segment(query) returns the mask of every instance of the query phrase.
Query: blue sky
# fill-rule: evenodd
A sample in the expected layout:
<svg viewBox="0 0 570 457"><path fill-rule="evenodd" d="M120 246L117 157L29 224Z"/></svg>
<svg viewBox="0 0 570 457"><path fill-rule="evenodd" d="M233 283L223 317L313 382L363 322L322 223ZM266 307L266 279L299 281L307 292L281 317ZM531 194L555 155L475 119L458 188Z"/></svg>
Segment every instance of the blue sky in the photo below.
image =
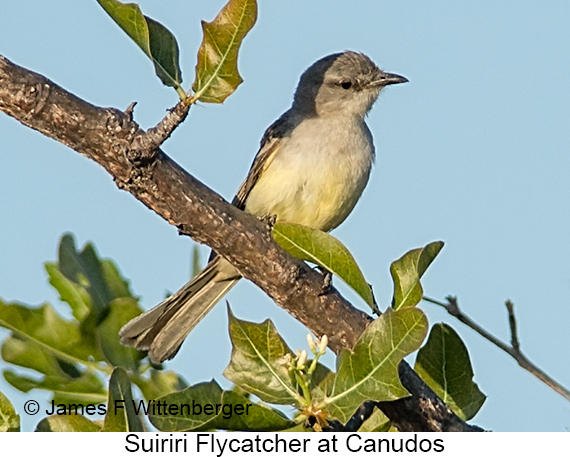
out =
<svg viewBox="0 0 570 457"><path fill-rule="evenodd" d="M508 341L509 334L504 301L509 297L515 304L522 347L529 358L562 383L570 386L570 367L568 363L570 308L570 153L570 58L570 4L564 1L536 2L395 2L377 1L277 2L261 0L258 22L243 44L239 67L245 82L222 106L204 105L193 107L186 122L164 146L164 150L191 173L229 200L247 173L264 129L289 107L300 73L315 60L327 54L348 49L365 52L385 70L405 75L410 83L386 88L367 119L377 148L377 162L367 189L352 215L334 233L354 253L383 308L389 303L392 291L388 264L406 251L435 240L445 240L445 247L424 278L425 293L435 299L457 294L464 311L490 331ZM102 256L114 258L147 309L184 283L189 274L191 242L129 195L117 189L102 167L0 114L0 209L4 216L0 231L0 297L35 304L58 301L48 284L42 262L55 259L57 241L66 230L74 233L79 244L94 240ZM124 108L136 100L135 118L144 129L153 126L177 100L176 92L161 85L145 56L116 26L94 0L28 1L5 5L0 33L0 53L18 64L37 71L94 105ZM517 366L516 362L432 305L422 304L431 323L450 322L468 345L478 385L489 397L473 423L498 431L565 431L570 425L570 403ZM220 377L230 354L224 306L218 306L194 331L170 366L192 383ZM179 39L185 88L193 81L196 52L201 39L200 19L212 20L225 1L198 2L140 0L143 12L167 26ZM237 316L259 322L270 316L291 346L305 348L305 329L245 280L227 296ZM20 410L27 397L48 401L43 393L20 394L0 379L0 388ZM31 431L38 419L24 417L24 428Z"/></svg>

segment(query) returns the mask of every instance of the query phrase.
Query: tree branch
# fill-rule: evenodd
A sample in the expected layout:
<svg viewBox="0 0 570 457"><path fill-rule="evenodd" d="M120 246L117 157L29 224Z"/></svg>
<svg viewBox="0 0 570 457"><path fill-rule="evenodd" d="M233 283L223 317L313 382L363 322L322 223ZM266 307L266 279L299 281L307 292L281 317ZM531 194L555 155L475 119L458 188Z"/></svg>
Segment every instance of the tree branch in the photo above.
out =
<svg viewBox="0 0 570 457"><path fill-rule="evenodd" d="M378 404L373 401L364 401L350 419L347 421L346 425L344 425L338 421L329 421L329 425L322 430L326 432L357 432L363 424L372 414Z"/></svg>
<svg viewBox="0 0 570 457"><path fill-rule="evenodd" d="M513 357L521 367L528 371L566 399L570 401L570 391L557 382L527 358L520 349L520 345L517 333L516 319L514 313L514 304L508 299L505 304L507 308L508 314L511 337L511 347L496 337L485 330L459 309L458 302L456 297L446 296L447 303L442 302L428 297L423 297L423 300L435 304L444 308L453 316L492 343Z"/></svg>
<svg viewBox="0 0 570 457"><path fill-rule="evenodd" d="M243 276L256 284L275 301L320 337L327 334L330 348L337 353L343 348L351 348L371 320L369 316L353 307L333 287L329 293L321 296L322 276L304 263L288 254L274 242L269 231L260 221L229 204L218 195L186 172L157 147L178 124L156 126L156 136L148 137L131 118L132 106L125 112L112 108L98 108L76 97L42 76L17 66L0 55L0 109L24 124L64 144L101 165L111 174L118 187L129 192L150 209L199 243L207 244L233 264ZM461 421L420 379L404 361L400 366L401 381L412 396L393 402L381 403L380 407L401 431L439 430L480 430ZM176 112L180 105L173 112L175 117L182 119L186 114Z"/></svg>
<svg viewBox="0 0 570 457"><path fill-rule="evenodd" d="M166 115L156 126L144 132L138 131L132 142L129 153L129 161L133 162L139 165L154 160L158 152L158 148L166 141L177 127L186 119L191 105L189 105L181 101L170 111ZM134 107L136 103L132 103L127 109L125 113L129 116L129 120L133 122L132 116Z"/></svg>

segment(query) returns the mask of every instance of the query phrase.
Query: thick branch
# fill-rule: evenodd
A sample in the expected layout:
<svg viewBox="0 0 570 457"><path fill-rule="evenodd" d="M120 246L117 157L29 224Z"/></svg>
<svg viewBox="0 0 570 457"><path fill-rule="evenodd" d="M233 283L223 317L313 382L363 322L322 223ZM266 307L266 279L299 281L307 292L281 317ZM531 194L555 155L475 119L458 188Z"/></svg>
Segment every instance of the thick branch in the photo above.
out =
<svg viewBox="0 0 570 457"><path fill-rule="evenodd" d="M322 296L322 276L302 262L288 254L275 243L266 227L255 218L237 209L187 173L160 150L140 150L149 144L139 140L144 134L128 113L111 108L98 108L72 95L42 76L21 68L0 57L0 109L24 124L66 145L103 166L112 176L119 187L128 191L149 208L198 242L208 245L235 265L243 276L256 284L275 301L320 337L326 334L329 339L329 347L338 353L341 348L351 348L370 321L370 317L353 307L334 289ZM400 366L400 377L412 397L380 405L382 409L400 430L476 430L458 419L404 362ZM161 140L148 142L157 145Z"/></svg>

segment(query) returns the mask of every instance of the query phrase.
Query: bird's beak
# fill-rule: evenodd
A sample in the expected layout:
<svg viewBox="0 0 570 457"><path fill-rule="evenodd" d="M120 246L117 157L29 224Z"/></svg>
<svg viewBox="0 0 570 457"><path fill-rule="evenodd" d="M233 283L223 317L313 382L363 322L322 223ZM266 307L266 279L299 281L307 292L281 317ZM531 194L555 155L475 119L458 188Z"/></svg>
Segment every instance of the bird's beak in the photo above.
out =
<svg viewBox="0 0 570 457"><path fill-rule="evenodd" d="M408 79L400 75L389 73L382 73L378 78L370 84L371 87L378 86L385 86L395 84L405 83L408 82Z"/></svg>

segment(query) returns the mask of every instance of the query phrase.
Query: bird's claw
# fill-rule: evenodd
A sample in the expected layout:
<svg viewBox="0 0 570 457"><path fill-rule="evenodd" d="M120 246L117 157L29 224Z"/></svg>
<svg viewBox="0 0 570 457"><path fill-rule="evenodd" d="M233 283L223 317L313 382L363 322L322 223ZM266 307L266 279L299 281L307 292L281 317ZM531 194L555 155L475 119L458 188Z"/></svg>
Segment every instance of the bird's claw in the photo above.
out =
<svg viewBox="0 0 570 457"><path fill-rule="evenodd" d="M328 294L331 291L332 287L332 274L330 271L320 268L319 268L321 271L323 275L323 281L319 295L320 296Z"/></svg>
<svg viewBox="0 0 570 457"><path fill-rule="evenodd" d="M277 217L275 214L271 215L268 214L257 218L265 225L269 232L270 231L271 231L275 225Z"/></svg>

